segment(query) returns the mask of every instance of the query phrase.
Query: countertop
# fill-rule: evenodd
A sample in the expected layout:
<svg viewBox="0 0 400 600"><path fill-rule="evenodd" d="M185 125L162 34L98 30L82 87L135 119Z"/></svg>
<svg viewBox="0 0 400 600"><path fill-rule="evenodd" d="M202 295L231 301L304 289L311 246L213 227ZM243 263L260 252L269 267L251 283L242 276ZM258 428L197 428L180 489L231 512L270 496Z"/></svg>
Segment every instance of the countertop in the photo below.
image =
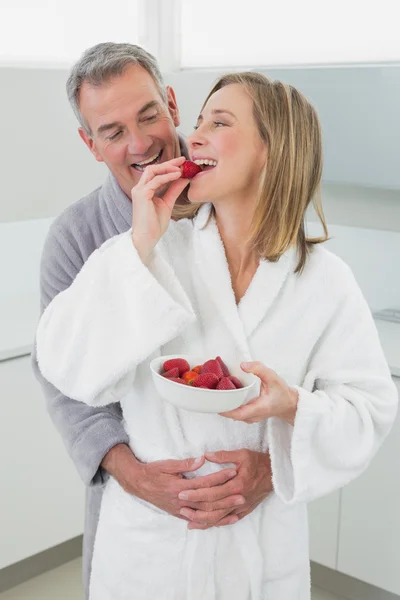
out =
<svg viewBox="0 0 400 600"><path fill-rule="evenodd" d="M390 368L391 373L393 376L400 377L400 323L380 320L375 318L375 323L377 327L383 349Z"/></svg>
<svg viewBox="0 0 400 600"><path fill-rule="evenodd" d="M1 299L0 326L0 361L6 360L30 354L32 351L35 332L39 316L39 300L34 296L22 296L10 297Z"/></svg>
<svg viewBox="0 0 400 600"><path fill-rule="evenodd" d="M8 298L8 310L2 301L2 310L0 314L0 361L11 359L30 354L32 350L35 332L39 314L39 302L37 298L33 297L13 297ZM400 377L400 323L386 321L375 319L376 324L386 358L393 376ZM11 315L18 315L17 319L11 317Z"/></svg>

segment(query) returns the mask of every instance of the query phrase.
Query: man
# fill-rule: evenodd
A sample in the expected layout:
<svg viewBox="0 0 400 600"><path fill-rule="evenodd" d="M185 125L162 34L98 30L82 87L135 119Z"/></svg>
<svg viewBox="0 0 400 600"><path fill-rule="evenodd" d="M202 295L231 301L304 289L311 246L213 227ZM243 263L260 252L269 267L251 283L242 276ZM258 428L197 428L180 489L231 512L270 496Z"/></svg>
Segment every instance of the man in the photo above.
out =
<svg viewBox="0 0 400 600"><path fill-rule="evenodd" d="M131 190L139 181L142 173L147 165L166 161L186 153L184 141L178 137L179 113L173 89L165 87L155 59L137 45L104 43L87 50L72 70L67 83L68 97L80 124L79 134L97 160L106 164L110 172L104 185L68 208L55 220L46 239L41 264L41 312L57 294L69 287L92 252L110 238L128 230L132 224ZM212 460L221 463L235 463L236 469L224 469L215 474L193 479L194 499L183 500L178 497L183 490L182 473L197 470L195 459L159 461L145 465L137 460L130 449L128 438L123 426L119 405L111 404L106 407L95 409L64 396L41 376L34 351L32 359L35 373L44 389L50 414L82 479L88 487L83 558L85 588L88 592L92 550L104 483L111 474L128 493L136 495L178 518L187 518L189 527L203 529L231 524L251 512L272 490L271 471L269 455L244 449L228 452L221 449Z"/></svg>

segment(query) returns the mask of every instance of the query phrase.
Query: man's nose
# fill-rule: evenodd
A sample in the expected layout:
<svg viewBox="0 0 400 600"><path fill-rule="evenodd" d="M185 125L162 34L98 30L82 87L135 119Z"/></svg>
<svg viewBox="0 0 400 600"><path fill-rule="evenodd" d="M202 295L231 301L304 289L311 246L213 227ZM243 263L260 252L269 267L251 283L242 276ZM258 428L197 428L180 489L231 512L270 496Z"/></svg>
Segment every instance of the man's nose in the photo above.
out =
<svg viewBox="0 0 400 600"><path fill-rule="evenodd" d="M128 151L130 155L137 156L142 156L146 154L152 144L152 140L146 135L139 131L133 131L129 133L128 144Z"/></svg>

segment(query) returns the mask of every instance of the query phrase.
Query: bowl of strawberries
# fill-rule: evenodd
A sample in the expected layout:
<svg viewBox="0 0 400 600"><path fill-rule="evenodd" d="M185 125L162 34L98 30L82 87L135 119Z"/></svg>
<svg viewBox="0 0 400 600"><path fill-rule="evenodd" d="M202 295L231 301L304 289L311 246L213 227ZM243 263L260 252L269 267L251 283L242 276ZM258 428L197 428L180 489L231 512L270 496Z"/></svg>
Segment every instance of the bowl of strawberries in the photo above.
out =
<svg viewBox="0 0 400 600"><path fill-rule="evenodd" d="M239 364L226 364L219 355L212 359L204 360L204 357L184 355L159 356L151 361L150 368L155 386L160 395L166 400L177 407L196 412L213 413L220 413L235 409L256 395L256 388L257 378L251 374L242 371Z"/></svg>

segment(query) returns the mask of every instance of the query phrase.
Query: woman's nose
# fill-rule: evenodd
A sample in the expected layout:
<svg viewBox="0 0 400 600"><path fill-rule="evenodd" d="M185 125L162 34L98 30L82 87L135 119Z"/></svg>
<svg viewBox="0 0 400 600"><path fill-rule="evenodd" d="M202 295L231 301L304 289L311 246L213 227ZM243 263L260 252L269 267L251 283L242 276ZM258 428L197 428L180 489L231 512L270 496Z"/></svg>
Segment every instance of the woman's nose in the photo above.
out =
<svg viewBox="0 0 400 600"><path fill-rule="evenodd" d="M191 135L187 137L186 141L188 146L191 148L195 148L204 145L204 138L198 132L198 130L195 130Z"/></svg>

